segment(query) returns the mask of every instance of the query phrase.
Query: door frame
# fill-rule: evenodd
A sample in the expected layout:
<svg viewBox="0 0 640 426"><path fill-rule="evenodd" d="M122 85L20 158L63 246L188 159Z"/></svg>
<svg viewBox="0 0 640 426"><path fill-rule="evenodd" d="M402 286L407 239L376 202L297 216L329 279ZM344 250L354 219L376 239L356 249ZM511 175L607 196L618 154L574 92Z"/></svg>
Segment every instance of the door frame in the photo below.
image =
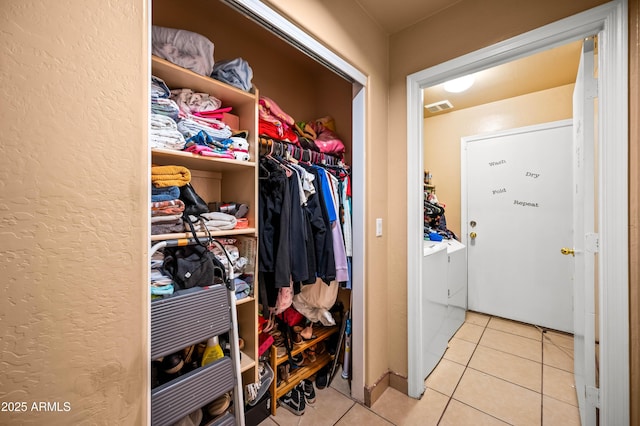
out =
<svg viewBox="0 0 640 426"><path fill-rule="evenodd" d="M408 391L410 396L419 397L424 391L423 379L411 373L419 371L421 339L421 326L410 319L419 317L422 274L421 256L423 218L422 195L424 126L423 107L423 89L468 74L492 67L575 40L599 33L600 69L598 133L600 178L598 183L600 246L599 264L600 394L600 418L603 424L628 424L630 415L629 384L629 352L618 348L629 348L628 267L628 36L627 28L628 12L626 0L616 0L608 3L468 54L407 76L407 245Z"/></svg>
<svg viewBox="0 0 640 426"><path fill-rule="evenodd" d="M469 231L468 224L469 220L468 213L468 197L467 197L469 177L467 171L469 155L466 148L469 144L499 137L519 135L539 131L569 127L570 129L573 125L572 119L565 119L535 124L522 126L514 128L472 135L465 136L461 138L460 142L461 180L461 227L459 236L463 244L467 245L467 266L468 264L470 251L468 247L466 237ZM573 160L569 159L569 163L565 165L567 170L571 170ZM569 216L569 222L573 221L571 213ZM568 142L571 151L571 138ZM568 240L565 244L570 244L572 240ZM470 294L467 290L467 298ZM573 297L573 291L569 295ZM570 136L573 137L573 131Z"/></svg>
<svg viewBox="0 0 640 426"><path fill-rule="evenodd" d="M220 0L230 6L281 38L299 50L352 83L352 185L353 189L352 204L352 216L361 219L353 221L352 227L353 239L352 282L352 298L351 315L352 319L351 338L351 354L352 358L351 369L352 382L351 387L351 398L364 403L366 360L364 352L366 331L365 280L366 274L365 265L366 181L366 98L368 77L328 48L309 35L285 17L260 0Z"/></svg>

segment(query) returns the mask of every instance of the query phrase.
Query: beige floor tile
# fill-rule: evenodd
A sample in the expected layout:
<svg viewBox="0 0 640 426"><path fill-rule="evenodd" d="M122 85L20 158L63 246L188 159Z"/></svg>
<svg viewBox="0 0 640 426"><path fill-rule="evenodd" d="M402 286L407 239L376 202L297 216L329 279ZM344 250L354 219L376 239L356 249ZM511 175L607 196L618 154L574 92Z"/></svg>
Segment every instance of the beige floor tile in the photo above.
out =
<svg viewBox="0 0 640 426"><path fill-rule="evenodd" d="M577 399L574 381L574 375L569 372L545 365L543 367L543 394L564 402L577 406Z"/></svg>
<svg viewBox="0 0 640 426"><path fill-rule="evenodd" d="M464 323L460 328L455 334L454 337L475 343L478 343L485 329L483 327L470 323Z"/></svg>
<svg viewBox="0 0 640 426"><path fill-rule="evenodd" d="M346 396L350 398L351 396L351 391L349 385L349 380L341 378L342 371L342 367L339 367L336 372L334 377L331 383L330 387L337 390Z"/></svg>
<svg viewBox="0 0 640 426"><path fill-rule="evenodd" d="M276 416L270 416L279 426L300 425L307 425L328 426L333 425L351 409L355 402L338 391L329 387L322 390L316 390L317 399L313 405L307 405L305 412L302 416L297 416L280 406L277 410Z"/></svg>
<svg viewBox="0 0 640 426"><path fill-rule="evenodd" d="M466 314L465 322L474 324L482 327L486 327L486 326L489 321L491 317L488 315L476 312L471 311L467 311Z"/></svg>
<svg viewBox="0 0 640 426"><path fill-rule="evenodd" d="M413 399L392 388L387 388L379 399L375 402L371 408L374 412L396 425L436 425L443 413L449 399L447 396L431 389L427 389L420 400Z"/></svg>
<svg viewBox="0 0 640 426"><path fill-rule="evenodd" d="M392 424L372 411L359 404L355 404L336 424L336 426L367 425L365 426L387 426Z"/></svg>
<svg viewBox="0 0 640 426"><path fill-rule="evenodd" d="M535 340L496 330L487 328L482 336L479 345L488 347L512 354L538 362L542 362L542 347L541 342Z"/></svg>
<svg viewBox="0 0 640 426"><path fill-rule="evenodd" d="M543 340L551 341L552 342L559 346L567 348L574 348L573 336L569 334L553 331L546 331L543 335Z"/></svg>
<svg viewBox="0 0 640 426"><path fill-rule="evenodd" d="M581 426L581 425L578 407L562 402L550 397L543 395L543 425Z"/></svg>
<svg viewBox="0 0 640 426"><path fill-rule="evenodd" d="M465 369L465 366L445 359L442 359L426 380L425 383L427 387L437 391L448 396L452 395Z"/></svg>
<svg viewBox="0 0 640 426"><path fill-rule="evenodd" d="M441 420L438 426L461 426L465 425L482 426L496 426L507 425L509 424L460 402L456 400L452 399L449 403Z"/></svg>
<svg viewBox="0 0 640 426"><path fill-rule="evenodd" d="M486 327L533 339L540 341L542 337L541 331L532 325L525 324L497 317L492 317Z"/></svg>
<svg viewBox="0 0 640 426"><path fill-rule="evenodd" d="M543 342L543 363L569 372L574 372L574 365L573 348L566 348L558 346L552 343Z"/></svg>
<svg viewBox="0 0 640 426"><path fill-rule="evenodd" d="M504 352L479 345L474 354L469 364L469 367L497 377L510 382L540 393L542 385L542 365L537 362Z"/></svg>
<svg viewBox="0 0 640 426"><path fill-rule="evenodd" d="M443 357L449 360L463 365L467 365L477 345L478 344L464 340L453 337L448 343L448 347Z"/></svg>
<svg viewBox="0 0 640 426"><path fill-rule="evenodd" d="M278 426L278 424L274 422L271 418L268 418L266 419L260 423L259 422L259 426Z"/></svg>
<svg viewBox="0 0 640 426"><path fill-rule="evenodd" d="M539 426L541 422L541 394L484 373L468 368L465 372L454 394L453 398L483 412L508 423L522 425L534 425Z"/></svg>

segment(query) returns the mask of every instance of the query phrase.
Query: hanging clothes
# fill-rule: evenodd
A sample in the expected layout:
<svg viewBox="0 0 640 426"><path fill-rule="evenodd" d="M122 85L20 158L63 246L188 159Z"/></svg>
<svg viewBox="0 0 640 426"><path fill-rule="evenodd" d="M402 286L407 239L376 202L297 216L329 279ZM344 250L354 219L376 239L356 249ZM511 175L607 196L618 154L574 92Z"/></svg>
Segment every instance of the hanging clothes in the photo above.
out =
<svg viewBox="0 0 640 426"><path fill-rule="evenodd" d="M348 197L348 173L341 169L342 173L336 175L334 171L330 172L320 165L313 165L293 159L286 150L286 145L278 143L277 155L271 153L260 156L259 215L260 243L259 268L261 283L261 299L271 307L275 306L280 290L293 285L294 294L299 294L304 286L338 282L341 287L350 287L350 271L344 235L345 223L349 233L349 253L353 252L351 246L350 205L345 208L344 202Z"/></svg>

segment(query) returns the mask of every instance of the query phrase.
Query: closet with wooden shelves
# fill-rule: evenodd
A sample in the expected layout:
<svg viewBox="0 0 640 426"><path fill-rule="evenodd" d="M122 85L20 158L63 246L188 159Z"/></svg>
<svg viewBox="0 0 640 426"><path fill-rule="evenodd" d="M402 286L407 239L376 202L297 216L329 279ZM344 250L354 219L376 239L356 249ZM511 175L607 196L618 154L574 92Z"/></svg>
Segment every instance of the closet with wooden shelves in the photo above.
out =
<svg viewBox="0 0 640 426"><path fill-rule="evenodd" d="M152 74L164 80L170 89L187 88L212 95L221 100L224 106L233 106L233 113L239 117L239 130L247 130L250 147L250 161L208 158L184 152L161 149L151 149L151 162L158 165L182 165L192 172L192 184L197 193L207 202L241 202L249 205L248 228L211 232L212 237L258 238L259 139L258 134L258 101L261 96L266 96L276 101L281 108L297 119L308 120L330 115L335 121L337 129L346 147L344 162L350 165L351 157L352 84L301 52L245 16L221 2L206 0L188 0L177 2L170 0L152 0L152 25L187 30L204 36L215 44L214 57L216 61L242 57L253 69L253 90L247 92L211 78L194 73L159 57L151 57ZM256 257L252 296L237 301L236 309L239 335L246 341L241 360L242 387L259 381L258 365L259 355L258 325L259 305L258 261ZM328 353L318 356L315 362L295 371L288 383L277 385L277 367L288 358L278 357L273 347L261 356L270 356L270 364L276 376L271 386L272 401L280 397L296 384L291 380L309 378L333 359ZM296 354L339 331L339 326L323 328L314 340L294 349ZM173 238L188 238L191 234L152 235L153 242ZM349 307L350 291L341 289L337 298ZM275 414L276 404L271 403L271 411Z"/></svg>
<svg viewBox="0 0 640 426"><path fill-rule="evenodd" d="M206 203L231 201L248 204L249 208L247 216L249 224L248 228L196 233L198 237L223 237L244 236L257 238L256 212L257 208L257 186L256 147L255 136L257 132L257 90L252 93L244 92L225 83L198 74L157 57L152 56L152 75L161 78L170 89L186 88L211 95L221 100L224 106L231 106L238 117L241 129L248 131L250 161L242 161L220 158L210 158L186 152L163 149L151 149L151 160L153 165L178 165L186 167L191 173L191 183L197 193ZM257 376L255 361L257 357L257 330L254 324L257 320L256 298L252 295L238 302L239 317L239 332L245 343L242 360L242 372L247 374L247 380L256 380ZM191 233L151 235L151 241L158 241L191 237ZM251 264L256 265L255 259Z"/></svg>

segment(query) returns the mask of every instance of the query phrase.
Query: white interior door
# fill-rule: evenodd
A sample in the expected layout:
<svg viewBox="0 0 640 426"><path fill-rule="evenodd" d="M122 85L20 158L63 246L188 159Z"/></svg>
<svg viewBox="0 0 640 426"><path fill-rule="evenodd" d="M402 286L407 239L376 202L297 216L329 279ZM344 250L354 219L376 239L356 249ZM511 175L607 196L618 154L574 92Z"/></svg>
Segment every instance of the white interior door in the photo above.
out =
<svg viewBox="0 0 640 426"><path fill-rule="evenodd" d="M598 237L595 231L595 203L594 186L595 152L594 106L597 95L597 81L594 77L594 47L593 38L583 42L583 49L573 96L574 118L574 146L573 179L574 183L573 200L574 204L573 225L574 231L573 246L563 251L568 254L574 254L574 356L574 374L582 425L595 425L597 398L595 371L595 333L594 272L595 254L598 250Z"/></svg>
<svg viewBox="0 0 640 426"><path fill-rule="evenodd" d="M559 254L559 248L572 237L572 199L571 195L572 169L572 120L565 120L485 135L462 138L463 161L466 165L466 222L464 227L468 258L468 307L472 310L573 333L571 262Z"/></svg>

